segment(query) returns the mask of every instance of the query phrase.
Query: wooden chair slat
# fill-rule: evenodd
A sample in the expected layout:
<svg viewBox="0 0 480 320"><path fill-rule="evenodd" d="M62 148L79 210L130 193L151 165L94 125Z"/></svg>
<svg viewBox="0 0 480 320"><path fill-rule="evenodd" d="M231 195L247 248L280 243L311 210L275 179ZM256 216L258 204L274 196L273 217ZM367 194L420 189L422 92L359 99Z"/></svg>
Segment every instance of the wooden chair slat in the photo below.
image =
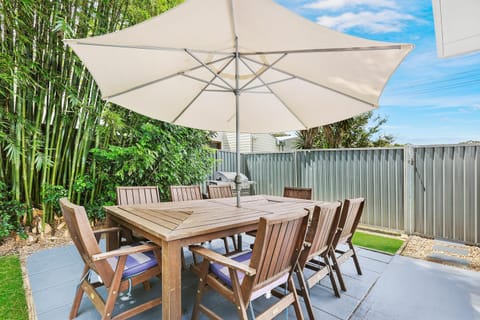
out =
<svg viewBox="0 0 480 320"><path fill-rule="evenodd" d="M116 191L117 197L117 205L129 205L144 204L159 203L160 201L159 191L157 186L130 186L132 187L119 186Z"/></svg>
<svg viewBox="0 0 480 320"><path fill-rule="evenodd" d="M308 188L290 187L284 187L284 191L283 196L285 197L301 199L307 200L311 200L312 198L312 188Z"/></svg>
<svg viewBox="0 0 480 320"><path fill-rule="evenodd" d="M180 201L198 200L202 200L203 199L201 189L199 185L194 185L190 186L170 186L171 201L175 202Z"/></svg>
<svg viewBox="0 0 480 320"><path fill-rule="evenodd" d="M232 188L230 185L208 185L207 188L209 198L212 199L226 198L233 197L233 193Z"/></svg>

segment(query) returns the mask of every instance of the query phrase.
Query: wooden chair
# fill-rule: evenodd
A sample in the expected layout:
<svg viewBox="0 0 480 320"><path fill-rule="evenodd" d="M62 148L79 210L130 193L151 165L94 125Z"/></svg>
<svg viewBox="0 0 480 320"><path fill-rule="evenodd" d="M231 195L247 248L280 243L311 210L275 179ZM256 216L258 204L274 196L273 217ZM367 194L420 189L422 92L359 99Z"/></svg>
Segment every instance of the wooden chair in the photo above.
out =
<svg viewBox="0 0 480 320"><path fill-rule="evenodd" d="M292 198L302 199L307 200L311 200L312 198L312 188L304 188L288 187L284 187L283 197ZM246 234L253 237L256 237L256 232L258 231L250 231L246 233Z"/></svg>
<svg viewBox="0 0 480 320"><path fill-rule="evenodd" d="M339 223L339 230L336 235L333 242L334 253L332 250L331 258L333 262L333 266L335 270L342 290L346 292L346 287L339 266L351 257L352 257L358 274L362 276L362 273L356 252L352 243L352 238L357 228L363 211L365 200L364 198L357 198L355 199L346 199L344 202ZM338 249L338 244L344 244L348 245L348 250L344 251ZM335 253L339 254L338 257Z"/></svg>
<svg viewBox="0 0 480 320"><path fill-rule="evenodd" d="M203 196L199 185L192 185L190 186L170 186L170 193L172 202L184 201L195 200L202 200ZM183 248L182 250L182 260L183 268L186 269L187 267L184 256ZM193 252L193 260L195 265L198 263L196 255Z"/></svg>
<svg viewBox="0 0 480 320"><path fill-rule="evenodd" d="M233 197L233 193L232 188L230 185L208 185L207 188L209 200L210 199L226 198ZM228 241L226 237L225 237L221 239L223 239L226 252L227 255L231 253L229 248ZM238 250L237 242L236 241L235 236L231 236L231 238L233 242L234 248L234 252L237 252Z"/></svg>
<svg viewBox="0 0 480 320"><path fill-rule="evenodd" d="M283 196L285 197L302 199L307 200L312 200L312 188L306 188L288 187L284 187L284 191Z"/></svg>
<svg viewBox="0 0 480 320"><path fill-rule="evenodd" d="M208 185L207 188L208 193L208 197L211 199L226 198L233 197L233 191L231 186L229 185Z"/></svg>
<svg viewBox="0 0 480 320"><path fill-rule="evenodd" d="M201 200L202 200L203 196L199 185L193 185L191 186L170 186L171 201L175 202L178 201Z"/></svg>
<svg viewBox="0 0 480 320"><path fill-rule="evenodd" d="M293 303L297 319L303 319L298 295L292 277L295 268L298 268L298 259L303 247L308 220L307 212L300 212L277 217L261 218L259 223L257 236L253 250L237 255L232 259L221 255L206 248L195 246L191 248L196 253L203 256L204 260L200 268L200 280L192 315L192 319L198 319L200 312L213 319L222 319L216 313L201 303L204 292L209 288L214 289L234 304L240 319L248 319L247 312L249 302L269 292L273 289L284 284L288 284L288 292L278 301L262 313L256 319L272 319Z"/></svg>
<svg viewBox="0 0 480 320"><path fill-rule="evenodd" d="M132 205L141 204L160 203L160 198L159 191L157 186L134 186L128 187L124 186L120 186L116 188L117 202L118 205Z"/></svg>
<svg viewBox="0 0 480 320"><path fill-rule="evenodd" d="M72 319L76 317L84 292L101 315L102 319L126 319L161 304L161 297L150 300L140 305L126 310L114 316L112 314L119 293L129 290L137 284L147 282L151 277L161 276L161 266L160 262L161 256L160 248L152 244L134 245L103 253L100 249L98 242L102 233L114 232L119 233L121 228L116 227L92 231L84 207L78 206L71 203L64 197L60 202L60 207L72 239L85 264L79 285L78 285L69 318ZM106 302L96 289L104 285L107 290ZM101 278L101 282L91 282L91 271L93 271Z"/></svg>
<svg viewBox="0 0 480 320"><path fill-rule="evenodd" d="M116 191L117 205L136 205L143 204L160 203L160 198L159 191L157 186L117 186ZM125 234L123 235L126 239L127 243L135 241L145 241L146 239L134 233L130 230L126 230Z"/></svg>
<svg viewBox="0 0 480 320"><path fill-rule="evenodd" d="M307 290L311 288L328 274L335 294L338 298L340 296L329 259L329 255L334 251L333 243L337 230L341 212L341 202L325 203L315 207L311 219L310 225L307 232L305 241L306 247L302 252L299 259L300 270L297 270L297 275L299 279L302 296L307 296ZM309 299L305 299L305 301L310 318L314 319L313 309ZM306 269L312 270L307 279L303 279L306 273L301 271Z"/></svg>

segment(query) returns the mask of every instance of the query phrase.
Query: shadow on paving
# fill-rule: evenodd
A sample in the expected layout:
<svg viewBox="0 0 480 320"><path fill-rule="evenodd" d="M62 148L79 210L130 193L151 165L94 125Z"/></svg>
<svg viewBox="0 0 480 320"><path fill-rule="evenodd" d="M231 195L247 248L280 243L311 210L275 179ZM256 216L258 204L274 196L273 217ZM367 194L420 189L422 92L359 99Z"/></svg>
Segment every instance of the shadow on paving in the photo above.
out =
<svg viewBox="0 0 480 320"><path fill-rule="evenodd" d="M317 319L424 319L427 314L435 315L434 319L480 319L474 308L476 303L480 298L480 290L474 285L480 283L480 274L473 272L441 266L432 263L398 256L394 257L358 248L363 275L359 276L356 272L352 260L341 265L348 291L339 298L334 297L328 277L324 279L310 291ZM77 284L83 268L83 263L74 246L71 245L37 252L27 258L27 269L38 320L67 320ZM142 285L132 288L132 298L117 299L114 314L138 304L161 292L161 280L151 279L151 291L145 291ZM190 319L198 281L197 277L190 270L183 270L182 275L182 307L183 319ZM234 306L218 294L210 290L205 296L204 303L218 313L225 319L238 319ZM82 301L77 319L101 319L99 315L89 300L85 296ZM161 319L161 305L131 319ZM253 302L253 307L256 312L261 311L272 303L267 298L261 297ZM223 251L223 242L218 240L209 244L214 250ZM417 303L428 299L430 295L432 303L423 303L420 310ZM185 249L186 262L191 262L191 254ZM293 308L289 308L289 319L295 318ZM286 311L275 319L287 319ZM421 299L414 299L412 294L423 295ZM451 296L445 294L451 291ZM250 245L245 243L246 249ZM446 313L443 309L451 311ZM304 315L308 317L305 310Z"/></svg>

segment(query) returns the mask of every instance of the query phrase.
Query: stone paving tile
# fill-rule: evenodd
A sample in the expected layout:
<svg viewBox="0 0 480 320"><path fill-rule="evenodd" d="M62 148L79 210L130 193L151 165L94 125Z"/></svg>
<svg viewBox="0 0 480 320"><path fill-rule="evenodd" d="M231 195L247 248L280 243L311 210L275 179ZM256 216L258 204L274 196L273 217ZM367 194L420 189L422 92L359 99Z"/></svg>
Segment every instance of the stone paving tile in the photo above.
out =
<svg viewBox="0 0 480 320"><path fill-rule="evenodd" d="M62 282L60 285L52 287L47 287L43 289L33 291L32 293L34 298L36 309L38 316L42 318L49 319L44 314L48 313L49 311L67 306L70 307L75 293L75 288L78 282L76 279L71 281ZM53 294L54 298L51 298Z"/></svg>
<svg viewBox="0 0 480 320"><path fill-rule="evenodd" d="M464 256L469 254L469 250L464 247L455 247L440 245L437 244L432 246L432 249L436 251L440 251L444 252L457 254L460 255L464 255Z"/></svg>
<svg viewBox="0 0 480 320"><path fill-rule="evenodd" d="M445 254L439 253L435 253L435 252L428 255L427 258L435 261L461 265L466 266L467 266L471 263L468 260Z"/></svg>
<svg viewBox="0 0 480 320"><path fill-rule="evenodd" d="M366 298L359 309L355 313L353 319L385 319L386 315L390 319L407 319L411 320L422 319L448 320L453 319L480 319L480 286L480 273L402 256L395 256Z"/></svg>
<svg viewBox="0 0 480 320"><path fill-rule="evenodd" d="M332 294L331 290L322 286L317 285L310 290L310 294L314 307L337 317L341 319L348 319L355 309L360 302L360 300L346 295L342 295L342 297L338 298Z"/></svg>
<svg viewBox="0 0 480 320"><path fill-rule="evenodd" d="M370 250L362 249L364 248L356 248L357 255L363 257L369 258L373 260L375 260L386 263L390 263L393 257L393 255L385 254Z"/></svg>
<svg viewBox="0 0 480 320"><path fill-rule="evenodd" d="M465 248L466 246L465 244L458 242L451 241L439 239L434 239L434 243L439 245L448 246L454 246L460 248Z"/></svg>
<svg viewBox="0 0 480 320"><path fill-rule="evenodd" d="M364 270L368 270L373 271L380 274L381 273L385 270L388 265L387 263L379 261L380 260L375 260L361 256L358 257L358 258L362 271ZM353 259L352 261L348 261L352 264L353 264ZM346 264L348 262L345 262L342 266Z"/></svg>

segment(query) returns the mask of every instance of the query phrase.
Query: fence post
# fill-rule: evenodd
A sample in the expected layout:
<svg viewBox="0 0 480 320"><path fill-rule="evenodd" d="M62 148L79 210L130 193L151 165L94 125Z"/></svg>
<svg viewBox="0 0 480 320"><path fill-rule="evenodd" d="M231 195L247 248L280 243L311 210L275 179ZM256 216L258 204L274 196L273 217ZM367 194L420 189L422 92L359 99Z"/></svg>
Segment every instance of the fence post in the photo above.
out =
<svg viewBox="0 0 480 320"><path fill-rule="evenodd" d="M298 176L299 178L298 169L298 152L296 149L294 152L294 171L293 169L294 177L294 187L298 187L299 185Z"/></svg>
<svg viewBox="0 0 480 320"><path fill-rule="evenodd" d="M412 234L414 231L415 216L414 218L415 206L415 153L413 145L406 145L404 148L404 229L407 234Z"/></svg>

